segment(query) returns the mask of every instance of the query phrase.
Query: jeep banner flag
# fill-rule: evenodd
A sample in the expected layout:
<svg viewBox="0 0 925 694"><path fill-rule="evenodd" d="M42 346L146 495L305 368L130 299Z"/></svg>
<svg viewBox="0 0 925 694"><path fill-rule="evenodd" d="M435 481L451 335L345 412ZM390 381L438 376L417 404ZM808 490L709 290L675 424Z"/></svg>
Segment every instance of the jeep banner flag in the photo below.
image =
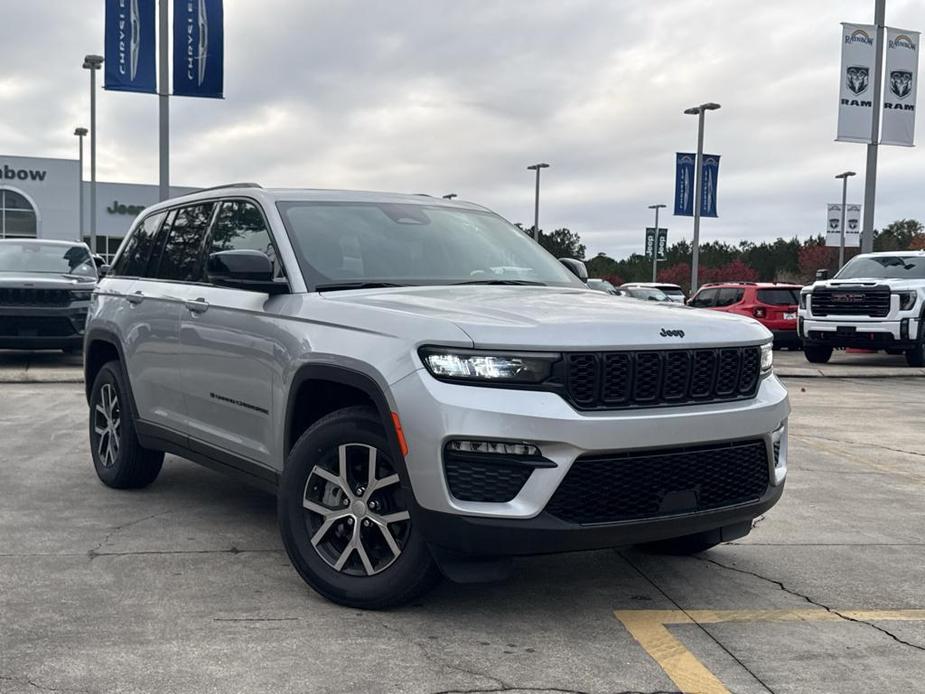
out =
<svg viewBox="0 0 925 694"><path fill-rule="evenodd" d="M890 145L913 146L918 62L919 33L895 29L887 27L886 32L886 49L885 60L886 68L883 91L884 97L882 120L881 143Z"/></svg>
<svg viewBox="0 0 925 694"><path fill-rule="evenodd" d="M860 247L861 213L862 206L858 204L849 204L845 221L845 248ZM827 204L826 246L835 247L840 246L842 204Z"/></svg>
<svg viewBox="0 0 925 694"><path fill-rule="evenodd" d="M839 104L837 141L864 143L870 143L873 113L873 91L875 56L875 27L868 25L861 25L842 23L842 42L840 99Z"/></svg>
<svg viewBox="0 0 925 694"><path fill-rule="evenodd" d="M651 260L653 256L653 252L657 252L657 261L663 261L667 260L667 237L668 229L659 227L657 237L655 227L647 227L645 241L645 257Z"/></svg>
<svg viewBox="0 0 925 694"><path fill-rule="evenodd" d="M717 194L718 172L720 156L716 155L704 154L702 160L702 175L701 179L702 183L700 194L701 201L700 210L701 217L717 217Z"/></svg>
<svg viewBox="0 0 925 694"><path fill-rule="evenodd" d="M106 90L148 93L156 93L155 0L106 0L105 10L104 71Z"/></svg>
<svg viewBox="0 0 925 694"><path fill-rule="evenodd" d="M173 93L179 96L223 98L223 0L174 0L174 37Z"/></svg>
<svg viewBox="0 0 925 694"><path fill-rule="evenodd" d="M676 187L674 209L674 216L693 216L694 189L695 179L695 167L696 153L676 153Z"/></svg>

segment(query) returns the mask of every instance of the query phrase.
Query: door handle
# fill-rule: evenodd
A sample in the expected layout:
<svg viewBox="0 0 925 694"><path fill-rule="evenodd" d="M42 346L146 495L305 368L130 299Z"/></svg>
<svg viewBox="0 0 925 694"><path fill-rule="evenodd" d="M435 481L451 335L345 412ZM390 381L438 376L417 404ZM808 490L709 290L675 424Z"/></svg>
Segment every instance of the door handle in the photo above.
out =
<svg viewBox="0 0 925 694"><path fill-rule="evenodd" d="M141 303L145 299L143 292L137 291L132 294L126 295L126 298L131 305L137 305Z"/></svg>
<svg viewBox="0 0 925 694"><path fill-rule="evenodd" d="M185 302L185 306L192 314L200 314L205 312L209 307L208 302L203 298L197 298L197 299Z"/></svg>

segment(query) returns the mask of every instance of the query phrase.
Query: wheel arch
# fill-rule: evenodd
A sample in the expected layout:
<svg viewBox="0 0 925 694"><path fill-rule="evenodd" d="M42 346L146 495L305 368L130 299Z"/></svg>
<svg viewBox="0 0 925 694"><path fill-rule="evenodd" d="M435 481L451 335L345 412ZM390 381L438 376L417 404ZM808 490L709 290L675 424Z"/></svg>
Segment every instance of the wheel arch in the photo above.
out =
<svg viewBox="0 0 925 694"><path fill-rule="evenodd" d="M102 367L110 361L117 361L128 393L132 412L137 418L137 410L129 378L124 355L119 338L113 333L107 330L99 328L93 328L87 332L84 344L84 375L85 395L89 405L92 387L97 375Z"/></svg>

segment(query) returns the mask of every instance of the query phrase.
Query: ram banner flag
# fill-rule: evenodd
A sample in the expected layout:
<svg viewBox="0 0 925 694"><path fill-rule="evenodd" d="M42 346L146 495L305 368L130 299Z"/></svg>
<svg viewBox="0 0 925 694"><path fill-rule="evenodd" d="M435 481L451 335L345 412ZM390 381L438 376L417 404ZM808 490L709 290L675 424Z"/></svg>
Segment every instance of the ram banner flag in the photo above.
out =
<svg viewBox="0 0 925 694"><path fill-rule="evenodd" d="M887 28L886 67L883 92L884 96L881 137L881 144L908 146L914 146L914 132L918 61L919 33L910 31Z"/></svg>
<svg viewBox="0 0 925 694"><path fill-rule="evenodd" d="M156 92L155 0L106 0L105 10L104 73L106 90L152 93Z"/></svg>
<svg viewBox="0 0 925 694"><path fill-rule="evenodd" d="M842 36L841 77L837 140L847 142L870 143L873 113L873 91L875 56L875 27L868 25L861 25L842 23Z"/></svg>
<svg viewBox="0 0 925 694"><path fill-rule="evenodd" d="M223 0L174 0L174 38L173 93L180 96L223 98Z"/></svg>
<svg viewBox="0 0 925 694"><path fill-rule="evenodd" d="M718 172L720 156L716 155L704 154L702 158L702 182L700 195L701 199L700 211L701 217L717 217L717 194Z"/></svg>
<svg viewBox="0 0 925 694"><path fill-rule="evenodd" d="M676 153L676 185L674 209L674 216L693 216L693 211L695 176L695 167L696 155L692 153Z"/></svg>
<svg viewBox="0 0 925 694"><path fill-rule="evenodd" d="M860 247L861 213L862 206L858 204L848 204L845 227L845 248ZM840 247L842 204L827 204L826 246Z"/></svg>

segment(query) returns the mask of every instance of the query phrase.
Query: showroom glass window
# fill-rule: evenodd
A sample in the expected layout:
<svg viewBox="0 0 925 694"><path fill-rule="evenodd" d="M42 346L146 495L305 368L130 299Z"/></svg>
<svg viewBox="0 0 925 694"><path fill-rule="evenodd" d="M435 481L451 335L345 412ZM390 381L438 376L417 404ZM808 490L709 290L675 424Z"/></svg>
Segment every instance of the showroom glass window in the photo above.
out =
<svg viewBox="0 0 925 694"><path fill-rule="evenodd" d="M26 197L12 190L6 189L0 189L0 238L35 238L37 234L37 218L35 210Z"/></svg>

